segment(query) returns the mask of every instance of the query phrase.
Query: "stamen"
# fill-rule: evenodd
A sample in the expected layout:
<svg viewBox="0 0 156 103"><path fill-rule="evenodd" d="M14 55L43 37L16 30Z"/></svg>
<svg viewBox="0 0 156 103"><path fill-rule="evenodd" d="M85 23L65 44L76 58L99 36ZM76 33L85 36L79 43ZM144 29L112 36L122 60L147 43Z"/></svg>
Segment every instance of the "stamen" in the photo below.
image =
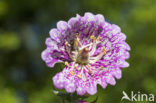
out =
<svg viewBox="0 0 156 103"><path fill-rule="evenodd" d="M70 65L69 64L66 60L64 63L65 63L65 66L69 67L72 71L74 67L74 62L72 66Z"/></svg>
<svg viewBox="0 0 156 103"><path fill-rule="evenodd" d="M81 70L81 67L79 67L78 70Z"/></svg>
<svg viewBox="0 0 156 103"><path fill-rule="evenodd" d="M93 71L91 70L91 66L89 64L85 67L87 68L85 69L89 74L93 75ZM86 69L87 69L88 70L86 70Z"/></svg>
<svg viewBox="0 0 156 103"><path fill-rule="evenodd" d="M73 56L71 54L70 45L66 40L65 45L65 49L71 59L73 59Z"/></svg>
<svg viewBox="0 0 156 103"><path fill-rule="evenodd" d="M88 73L92 75L93 75L93 71L89 69Z"/></svg>
<svg viewBox="0 0 156 103"><path fill-rule="evenodd" d="M104 55L106 55L106 49L107 48L103 47Z"/></svg>
<svg viewBox="0 0 156 103"><path fill-rule="evenodd" d="M64 62L66 66L69 66L69 63L66 61Z"/></svg>
<svg viewBox="0 0 156 103"><path fill-rule="evenodd" d="M69 66L69 63L66 61L65 60L65 65L68 66Z"/></svg>
<svg viewBox="0 0 156 103"><path fill-rule="evenodd" d="M80 41L79 34L76 34L76 39L78 43Z"/></svg>
<svg viewBox="0 0 156 103"><path fill-rule="evenodd" d="M76 33L76 37L79 37L79 33Z"/></svg>
<svg viewBox="0 0 156 103"><path fill-rule="evenodd" d="M97 40L101 40L101 38L102 37L98 36Z"/></svg>
<svg viewBox="0 0 156 103"><path fill-rule="evenodd" d="M72 75L76 74L72 71L70 71L70 74Z"/></svg>
<svg viewBox="0 0 156 103"><path fill-rule="evenodd" d="M102 52L100 54L95 57L90 57L90 63L95 63L96 62L104 56L102 55L106 55L106 51L105 47L103 47Z"/></svg>
<svg viewBox="0 0 156 103"><path fill-rule="evenodd" d="M96 43L93 43L93 46L91 52L90 51L89 55L92 56L96 50Z"/></svg>
<svg viewBox="0 0 156 103"><path fill-rule="evenodd" d="M84 46L83 46L78 50L81 50L92 45L93 45L93 43L89 43L91 44L88 44Z"/></svg>
<svg viewBox="0 0 156 103"><path fill-rule="evenodd" d="M90 38L94 38L94 42L93 43L91 53L90 51L89 55L92 56L96 50L97 44L101 43L100 42L101 37L99 35L97 39L95 39L95 36Z"/></svg>
<svg viewBox="0 0 156 103"><path fill-rule="evenodd" d="M96 38L93 34L92 36L91 34L90 39L95 40L96 40Z"/></svg>
<svg viewBox="0 0 156 103"><path fill-rule="evenodd" d="M78 41L76 40L74 40L74 44L77 48L78 44Z"/></svg>
<svg viewBox="0 0 156 103"><path fill-rule="evenodd" d="M97 46L101 41L100 42L101 38L99 35L97 38L93 35L90 36L90 41L92 41L88 44L82 46L81 41L79 37L79 35L77 32L76 35L74 42L74 49L72 49L72 45L70 45L66 40L65 44L65 48L64 48L69 55L72 60L73 64L71 67L67 61L65 63L66 67L67 66L72 68L68 68L70 69L69 74L73 76L74 75L75 75L74 69L75 71L75 69L81 72L75 76L79 77L77 78L84 80L82 81L86 81L87 80L87 76L85 73L89 74L88 75L92 75L94 74L94 70L100 69L98 70L103 70L103 66L102 66L98 68L92 68L90 64L88 63L94 63L96 62L104 56L102 55L106 55L106 49L107 48L103 47L101 52L96 56L95 57L93 56L96 50Z"/></svg>
<svg viewBox="0 0 156 103"><path fill-rule="evenodd" d="M66 46L68 46L68 42L66 40L65 45Z"/></svg>
<svg viewBox="0 0 156 103"><path fill-rule="evenodd" d="M66 41L65 43L65 47L70 47L71 45Z"/></svg>
<svg viewBox="0 0 156 103"><path fill-rule="evenodd" d="M84 73L85 66L81 66L81 71L79 75L81 75L82 80L84 81L88 80L86 78L86 75Z"/></svg>
<svg viewBox="0 0 156 103"><path fill-rule="evenodd" d="M89 64L86 66L88 70L92 68L91 67Z"/></svg>
<svg viewBox="0 0 156 103"><path fill-rule="evenodd" d="M84 71L85 69L88 73L88 69L87 66L84 66Z"/></svg>
<svg viewBox="0 0 156 103"><path fill-rule="evenodd" d="M97 69L99 70L103 70L104 68L105 67L101 66Z"/></svg>
<svg viewBox="0 0 156 103"><path fill-rule="evenodd" d="M76 40L74 40L75 47L76 45L78 49L79 44L81 47L82 45L80 41L79 35L80 34L76 33Z"/></svg>
<svg viewBox="0 0 156 103"><path fill-rule="evenodd" d="M80 74L76 76L81 79L83 77L80 75Z"/></svg>
<svg viewBox="0 0 156 103"><path fill-rule="evenodd" d="M75 64L74 66L74 70L75 69L79 66Z"/></svg>
<svg viewBox="0 0 156 103"><path fill-rule="evenodd" d="M82 80L84 81L88 80L86 78L86 76L83 72L82 75Z"/></svg>

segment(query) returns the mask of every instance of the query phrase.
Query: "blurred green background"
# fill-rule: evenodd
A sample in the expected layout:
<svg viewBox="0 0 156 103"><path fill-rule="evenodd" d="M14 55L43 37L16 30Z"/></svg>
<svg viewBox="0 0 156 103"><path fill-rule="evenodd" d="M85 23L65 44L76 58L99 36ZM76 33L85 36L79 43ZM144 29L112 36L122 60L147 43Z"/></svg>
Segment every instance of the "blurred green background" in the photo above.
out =
<svg viewBox="0 0 156 103"><path fill-rule="evenodd" d="M127 40L126 40L131 47L131 52L130 50L131 58L127 61L131 64L129 68L124 68L122 73L123 73L122 79L118 80L115 86L108 85L107 89L103 89L99 86L97 94L86 99L89 101L93 101L98 95L98 99L97 103L121 103L122 92L123 90L130 95L131 91L144 93L149 94L151 93L156 95L156 0L0 0L0 103L61 103L60 97L55 96L52 92L52 81L51 79L54 72L50 67L49 69L41 59L41 52L46 48L45 43L45 38L49 36L49 30L56 27L57 21L62 20L66 21L77 14L83 15L86 12L91 12L95 14L99 13L104 15L106 20L112 23L119 25L121 28L123 33L127 34ZM60 69L59 65L55 65L55 69ZM123 103L129 103L124 99ZM135 102L128 102L131 103Z"/></svg>

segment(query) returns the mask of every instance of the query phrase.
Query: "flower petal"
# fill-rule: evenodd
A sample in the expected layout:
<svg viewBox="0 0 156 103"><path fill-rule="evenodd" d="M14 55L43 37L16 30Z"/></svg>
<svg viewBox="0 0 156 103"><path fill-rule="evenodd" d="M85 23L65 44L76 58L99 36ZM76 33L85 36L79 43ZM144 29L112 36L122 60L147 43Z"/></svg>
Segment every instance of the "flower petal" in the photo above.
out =
<svg viewBox="0 0 156 103"><path fill-rule="evenodd" d="M58 48L58 46L55 41L50 38L47 38L45 43L47 46L48 47L53 48L55 50L59 49Z"/></svg>
<svg viewBox="0 0 156 103"><path fill-rule="evenodd" d="M49 33L51 38L57 42L60 43L61 36L60 32L56 29L51 29Z"/></svg>
<svg viewBox="0 0 156 103"><path fill-rule="evenodd" d="M60 31L61 32L66 31L68 29L68 25L67 22L63 21L59 21L57 24L58 31L59 29Z"/></svg>
<svg viewBox="0 0 156 103"><path fill-rule="evenodd" d="M77 87L77 89L76 90L78 95L83 95L87 92L86 91L85 89L81 87Z"/></svg>
<svg viewBox="0 0 156 103"><path fill-rule="evenodd" d="M96 18L96 23L97 21L98 25L104 25L105 21L104 16L100 14L98 14L94 17Z"/></svg>
<svg viewBox="0 0 156 103"><path fill-rule="evenodd" d="M96 21L95 17L92 13L88 12L86 14L85 12L84 18L85 18L87 22L95 22Z"/></svg>
<svg viewBox="0 0 156 103"><path fill-rule="evenodd" d="M42 59L46 62L47 66L52 67L54 67L55 63L59 62L63 62L61 60L57 59L51 57L51 53L50 50L47 49L43 51L41 55Z"/></svg>
<svg viewBox="0 0 156 103"><path fill-rule="evenodd" d="M66 85L63 77L64 77L64 74L60 73L58 73L52 78L53 82L53 83L55 86L56 87L59 89L63 89L65 86Z"/></svg>
<svg viewBox="0 0 156 103"><path fill-rule="evenodd" d="M88 94L93 95L97 92L97 86L93 84L91 84L91 86L86 89Z"/></svg>
<svg viewBox="0 0 156 103"><path fill-rule="evenodd" d="M67 81L66 82L65 89L68 93L72 93L75 92L76 86L76 85L69 80Z"/></svg>
<svg viewBox="0 0 156 103"><path fill-rule="evenodd" d="M121 32L121 30L119 26L115 24L112 24L112 33L115 35Z"/></svg>
<svg viewBox="0 0 156 103"><path fill-rule="evenodd" d="M106 80L104 79L102 78L104 77L102 77L98 79L97 82L97 83L103 87L104 88L108 87L107 86Z"/></svg>
<svg viewBox="0 0 156 103"><path fill-rule="evenodd" d="M111 71L112 76L113 76L118 79L119 79L123 76L122 75L121 69L117 68L113 68L112 70L111 68L112 72Z"/></svg>
<svg viewBox="0 0 156 103"><path fill-rule="evenodd" d="M76 17L71 18L68 22L68 23L70 26L72 30L73 31L78 32L78 31L80 27L80 18Z"/></svg>
<svg viewBox="0 0 156 103"><path fill-rule="evenodd" d="M116 83L115 79L114 78L114 77L109 74L106 76L106 82L112 85L115 85Z"/></svg>

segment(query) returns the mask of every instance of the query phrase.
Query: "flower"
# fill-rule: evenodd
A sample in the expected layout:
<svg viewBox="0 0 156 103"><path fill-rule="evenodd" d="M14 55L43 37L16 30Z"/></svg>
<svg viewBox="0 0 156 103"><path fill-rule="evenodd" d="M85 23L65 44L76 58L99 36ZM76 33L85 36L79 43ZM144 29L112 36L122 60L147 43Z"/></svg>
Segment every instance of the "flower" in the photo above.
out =
<svg viewBox="0 0 156 103"><path fill-rule="evenodd" d="M81 100L76 103L90 103L82 100Z"/></svg>
<svg viewBox="0 0 156 103"><path fill-rule="evenodd" d="M50 67L54 67L54 64L58 62L64 62L66 66L63 70L55 75L52 80L54 85L59 89L65 89L68 93L72 93L76 91L78 95L82 95L87 94L94 95L97 91L97 84L101 85L104 88L106 88L107 84L115 85L116 83L115 78L120 79L121 77L121 68L128 67L129 65L125 60L129 58L129 54L130 46L125 42L126 36L121 31L120 27L114 24L111 24L105 21L103 15L99 14L95 15L91 13L85 13L85 15L83 16L78 15L72 18L67 22L63 21L59 21L57 24L57 28L50 30L50 37L46 39L46 43L47 47L42 53L42 58L46 63Z"/></svg>

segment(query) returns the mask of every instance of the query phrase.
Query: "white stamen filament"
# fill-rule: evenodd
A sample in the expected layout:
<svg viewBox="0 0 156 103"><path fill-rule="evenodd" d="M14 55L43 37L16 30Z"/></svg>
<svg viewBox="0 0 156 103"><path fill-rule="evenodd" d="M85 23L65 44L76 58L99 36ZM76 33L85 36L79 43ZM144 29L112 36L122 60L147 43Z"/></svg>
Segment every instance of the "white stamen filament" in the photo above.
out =
<svg viewBox="0 0 156 103"><path fill-rule="evenodd" d="M83 46L78 50L83 50L85 48L93 45L93 43L89 43L91 44L88 44L84 46Z"/></svg>
<svg viewBox="0 0 156 103"><path fill-rule="evenodd" d="M99 35L97 39L95 36L91 36L90 38L94 40L93 41L92 49L89 54L91 56L95 53L97 45L98 44L102 41L100 41L101 37Z"/></svg>
<svg viewBox="0 0 156 103"><path fill-rule="evenodd" d="M106 51L104 47L102 51L100 54L95 57L90 57L90 63L92 64L96 62L102 58L106 53Z"/></svg>
<svg viewBox="0 0 156 103"><path fill-rule="evenodd" d="M97 56L93 56L96 51L97 45L98 44L101 42L101 38L100 36L96 38L94 35L91 36L89 42L90 40L90 43L86 45L82 45L82 44L79 37L78 36L80 35L76 34L76 40L75 38L73 47L76 48L72 51L71 52L72 48L71 50L72 45L68 44L68 42L65 42L65 49L69 56L72 60L73 65L71 66L66 62L65 61L66 66L69 66L70 68L70 74L73 75L74 75L74 72L72 71L76 71L73 69L76 69L81 72L78 74L77 75L78 78L84 80L82 81L86 81L87 79L86 75L84 74L88 73L89 75L93 75L95 70L101 70L102 68L103 67L97 68L93 68L92 66L92 69L90 64L96 63L99 60L106 54L106 50L104 46L102 50Z"/></svg>
<svg viewBox="0 0 156 103"><path fill-rule="evenodd" d="M84 66L81 66L81 70L80 75L82 76L82 80L86 81L86 77L84 73Z"/></svg>
<svg viewBox="0 0 156 103"><path fill-rule="evenodd" d="M85 69L88 73L89 72L87 68L86 67L85 65L84 67L84 71Z"/></svg>
<svg viewBox="0 0 156 103"><path fill-rule="evenodd" d="M93 55L96 50L96 45L98 44L94 43L93 42L93 46L92 49L89 54L90 56Z"/></svg>
<svg viewBox="0 0 156 103"><path fill-rule="evenodd" d="M70 48L70 44L67 43L69 42L65 42L65 50L66 50L68 54L71 59L75 59L74 58L71 54Z"/></svg>

